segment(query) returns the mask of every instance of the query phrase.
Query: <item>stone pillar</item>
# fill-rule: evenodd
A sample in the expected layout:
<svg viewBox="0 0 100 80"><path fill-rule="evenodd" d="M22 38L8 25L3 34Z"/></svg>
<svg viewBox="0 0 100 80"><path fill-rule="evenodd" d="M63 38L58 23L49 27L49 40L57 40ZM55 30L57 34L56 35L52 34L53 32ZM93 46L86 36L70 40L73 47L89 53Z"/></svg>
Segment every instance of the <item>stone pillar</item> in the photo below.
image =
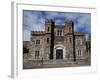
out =
<svg viewBox="0 0 100 80"><path fill-rule="evenodd" d="M53 57L54 55L54 60L56 60L56 49L54 47L54 52Z"/></svg>

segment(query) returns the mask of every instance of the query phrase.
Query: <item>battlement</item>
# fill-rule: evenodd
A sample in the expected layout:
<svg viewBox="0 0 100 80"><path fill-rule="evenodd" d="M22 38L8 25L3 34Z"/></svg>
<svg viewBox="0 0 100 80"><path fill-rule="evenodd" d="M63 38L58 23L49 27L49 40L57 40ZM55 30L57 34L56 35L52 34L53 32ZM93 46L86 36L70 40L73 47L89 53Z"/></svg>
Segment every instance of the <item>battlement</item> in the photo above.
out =
<svg viewBox="0 0 100 80"><path fill-rule="evenodd" d="M45 33L45 31L31 31L31 35L44 35Z"/></svg>
<svg viewBox="0 0 100 80"><path fill-rule="evenodd" d="M74 35L78 35L83 36L86 34L83 32L74 32Z"/></svg>
<svg viewBox="0 0 100 80"><path fill-rule="evenodd" d="M51 19L45 19L45 22L48 23L55 22Z"/></svg>

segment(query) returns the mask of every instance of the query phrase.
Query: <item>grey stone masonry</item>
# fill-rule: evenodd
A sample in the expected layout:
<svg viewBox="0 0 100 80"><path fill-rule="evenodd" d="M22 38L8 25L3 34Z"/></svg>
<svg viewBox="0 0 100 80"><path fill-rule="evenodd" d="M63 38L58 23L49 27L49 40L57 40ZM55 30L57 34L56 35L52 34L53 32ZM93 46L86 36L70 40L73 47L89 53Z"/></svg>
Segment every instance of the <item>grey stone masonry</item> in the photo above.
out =
<svg viewBox="0 0 100 80"><path fill-rule="evenodd" d="M30 60L37 61L41 60L40 61L44 60L42 61L49 61L50 63L51 59L53 62L54 60L56 61L60 60L65 61L69 62L67 61L77 62L81 60L86 61L87 58L90 57L87 52L86 49L86 44L85 33L81 32L74 32L74 22L70 20L66 21L65 24L66 25L55 25L55 22L52 20L47 20L46 18L45 23L45 30L43 31L31 31L31 38L29 42L25 42L24 40L24 46L27 46L28 50L29 48L29 53L27 53L31 56L27 59Z"/></svg>

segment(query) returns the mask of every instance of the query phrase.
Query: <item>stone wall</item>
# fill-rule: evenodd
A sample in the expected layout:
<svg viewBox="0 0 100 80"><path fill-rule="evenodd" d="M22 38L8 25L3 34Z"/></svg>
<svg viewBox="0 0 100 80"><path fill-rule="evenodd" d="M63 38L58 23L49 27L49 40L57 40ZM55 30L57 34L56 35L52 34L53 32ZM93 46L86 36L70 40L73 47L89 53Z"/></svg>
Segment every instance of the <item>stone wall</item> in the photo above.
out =
<svg viewBox="0 0 100 80"><path fill-rule="evenodd" d="M66 23L65 27L62 28L56 29L53 30L56 31L56 32L50 31L48 33L48 29L50 30L54 28L55 28L53 24L53 27L51 22L47 22L45 25L45 30L47 31L32 31L31 36L31 42L30 40L28 44L29 50L29 55L32 56L28 59L33 60L50 60L50 54L52 53L54 58L52 59L56 59L56 51L55 51L57 48L58 47L63 49L63 59L68 61L72 60L73 62L76 58L77 60L82 59L86 59L87 55L86 49L85 38L85 34L80 32L74 32L73 29L73 22L69 22L68 25ZM60 36L54 35L57 34L57 29L58 30L62 29L63 32L64 30L63 35ZM38 45L36 42L38 40L40 41ZM39 54L36 58L36 53L40 53ZM48 38L49 42L47 40ZM68 29L70 30L65 30ZM53 44L54 41L54 46ZM54 52L51 51L53 50ZM24 44L25 46L25 43Z"/></svg>

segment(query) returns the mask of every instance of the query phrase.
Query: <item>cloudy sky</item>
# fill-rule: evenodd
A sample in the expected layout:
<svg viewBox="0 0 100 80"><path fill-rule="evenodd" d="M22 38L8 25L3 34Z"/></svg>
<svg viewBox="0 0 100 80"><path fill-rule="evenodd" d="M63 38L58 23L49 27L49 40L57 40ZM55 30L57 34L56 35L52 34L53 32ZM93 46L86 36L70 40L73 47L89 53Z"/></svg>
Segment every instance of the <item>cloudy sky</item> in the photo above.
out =
<svg viewBox="0 0 100 80"><path fill-rule="evenodd" d="M91 31L91 14L89 13L80 13L66 12L68 13L62 12L54 12L40 11L23 10L23 35L24 41L29 41L30 39L30 31L34 31L32 30L39 31L44 31L44 27L45 19L53 19L55 22L55 24L62 24L62 25L69 19L73 20L74 22L74 31L79 32L85 32L86 34L86 38Z"/></svg>

